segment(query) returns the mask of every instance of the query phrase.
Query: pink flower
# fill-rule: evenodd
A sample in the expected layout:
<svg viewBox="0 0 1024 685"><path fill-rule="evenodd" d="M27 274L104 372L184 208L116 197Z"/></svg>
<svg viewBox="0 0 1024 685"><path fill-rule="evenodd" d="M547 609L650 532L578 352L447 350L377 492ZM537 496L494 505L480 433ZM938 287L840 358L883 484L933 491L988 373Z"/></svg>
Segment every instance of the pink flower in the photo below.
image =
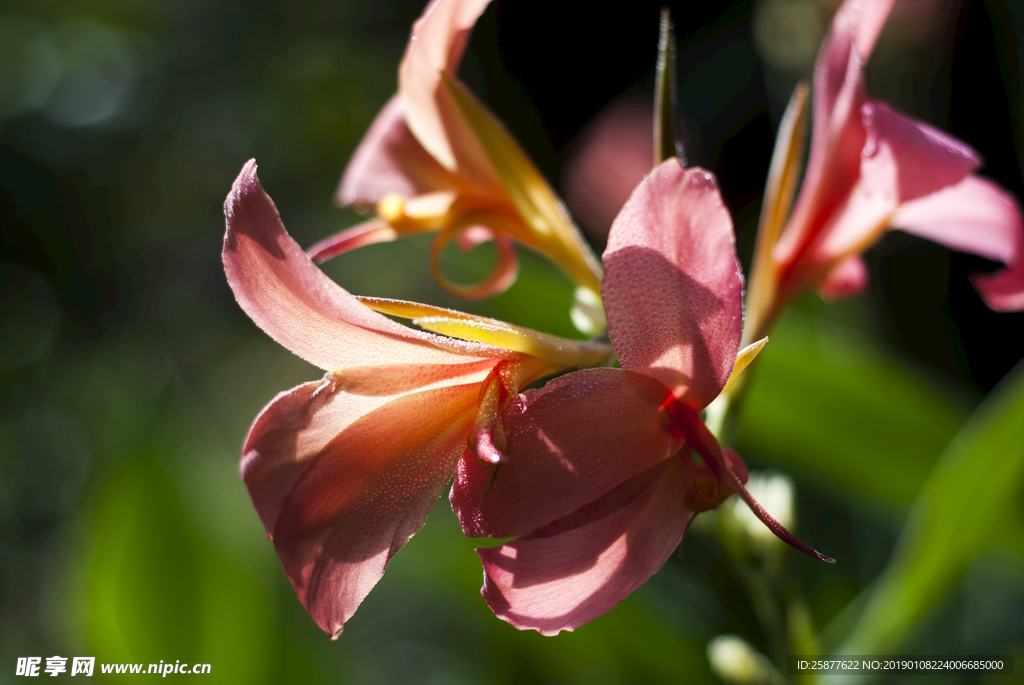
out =
<svg viewBox="0 0 1024 685"><path fill-rule="evenodd" d="M600 265L556 195L500 121L455 77L471 30L490 0L433 0L413 27L412 35L399 69L399 91L383 108L353 156L335 197L340 204L376 209L378 217L325 240L308 251L319 262L351 247L421 232L438 232L430 257L435 278L446 289L465 298L483 298L502 291L514 281L518 265L511 239L541 252L560 265L575 283L597 295L601 274ZM441 272L437 262L445 245L457 237L466 249L491 236L497 240L499 263L486 281L470 287L451 283ZM592 332L604 329L600 320Z"/></svg>
<svg viewBox="0 0 1024 685"><path fill-rule="evenodd" d="M451 500L467 535L519 538L497 547L477 549L486 568L483 595L495 614L516 626L551 634L573 629L607 612L660 568L680 542L695 513L716 507L728 494L739 493L763 521L788 542L824 560L775 523L743 488L747 470L737 455L721 449L698 415L721 391L736 368L754 355L748 350L737 363L743 316L743 280L735 254L732 224L712 176L701 169L683 169L675 157L660 165L636 190L614 222L603 258L605 274L602 284L611 340L623 367L577 371L513 398L502 415L507 434L503 460L495 466L465 454L459 465ZM695 464L691 449L703 459Z"/></svg>
<svg viewBox="0 0 1024 685"><path fill-rule="evenodd" d="M240 305L258 326L285 347L328 372L324 378L279 394L257 417L244 443L241 471L254 504L300 600L320 627L335 637L380 576L391 557L417 531L465 452L471 448L475 459L497 460L505 436L499 413L522 386L561 369L596 364L611 353L606 345L563 340L495 321L413 303L354 297L325 276L285 231L272 201L258 184L254 160L244 167L225 203L226 224L223 259L228 280ZM377 311L415 320L421 327L456 337L448 337L400 325Z"/></svg>
<svg viewBox="0 0 1024 685"><path fill-rule="evenodd" d="M867 271L859 255L889 228L896 228L1009 265L998 273L974 277L974 285L990 308L1001 311L1024 309L1024 231L1015 198L990 181L972 174L982 165L979 155L965 143L866 97L863 69L895 0L847 0L838 11L820 50L815 69L813 127L808 165L793 211L789 213L800 161L807 96L806 87L798 87L780 130L768 182L748 300L746 341L764 336L784 306L811 287L833 298L858 291L866 285Z"/></svg>

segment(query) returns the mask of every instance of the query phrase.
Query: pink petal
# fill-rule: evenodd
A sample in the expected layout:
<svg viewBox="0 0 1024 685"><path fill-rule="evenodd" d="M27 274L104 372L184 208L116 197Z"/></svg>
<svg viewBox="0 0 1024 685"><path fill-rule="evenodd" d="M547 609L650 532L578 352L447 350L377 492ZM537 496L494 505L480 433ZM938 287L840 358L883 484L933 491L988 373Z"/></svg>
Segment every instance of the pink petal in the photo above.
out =
<svg viewBox="0 0 1024 685"><path fill-rule="evenodd" d="M847 0L833 18L829 33L823 41L816 62L814 76L812 141L805 175L790 221L774 252L776 260L785 268L798 262L828 221L834 207L843 203L857 180L866 133L860 119L860 109L865 100L863 69L880 31L891 11L894 0Z"/></svg>
<svg viewBox="0 0 1024 685"><path fill-rule="evenodd" d="M575 526L548 537L532 536L496 547L477 549L486 570L482 594L495 614L520 629L533 629L547 635L574 629L606 613L647 580L660 568L679 544L693 514L683 503L693 466L685 467L677 457L636 476L636 480L645 482L646 487L638 492L631 482L588 507L597 513L576 517ZM611 513L606 512L608 501L614 505Z"/></svg>
<svg viewBox="0 0 1024 685"><path fill-rule="evenodd" d="M853 296L863 292L867 285L868 279L867 268L862 258L857 254L844 259L835 265L818 285L818 291L824 300L835 300Z"/></svg>
<svg viewBox="0 0 1024 685"><path fill-rule="evenodd" d="M451 495L452 504L467 535L505 537L528 534L598 498L634 476L669 457L679 446L663 426L659 409L669 390L659 382L642 374L615 369L601 368L576 372L555 379L539 390L529 391L513 399L505 412L506 444L500 464L496 468L467 453L459 465Z"/></svg>
<svg viewBox="0 0 1024 685"><path fill-rule="evenodd" d="M443 166L465 179L471 179L482 188L501 189L501 184L483 148L462 116L457 106L442 82L441 72L454 78L474 24L491 0L433 0L414 25L411 38L399 69L399 94L402 99L409 128L427 151Z"/></svg>
<svg viewBox="0 0 1024 685"><path fill-rule="evenodd" d="M971 175L958 184L901 206L892 217L892 226L934 241L959 251L967 252L1007 264L1008 268L990 275L975 276L974 284L989 307L997 311L1024 310L1024 230L1019 207L1014 197L989 180Z"/></svg>
<svg viewBox="0 0 1024 685"><path fill-rule="evenodd" d="M366 208L372 207L386 195L394 193L406 198L434 191L456 189L464 184L430 155L411 132L404 117L401 98L397 95L392 97L377 116L350 160L335 196L335 201L342 206L353 205Z"/></svg>
<svg viewBox="0 0 1024 685"><path fill-rule="evenodd" d="M860 116L860 108L865 99L862 65L859 55L852 47L852 36L837 31L833 25L833 31L823 44L815 70L812 138L806 171L791 217L773 252L774 260L783 267L783 279L789 278L788 268L798 263L828 222L835 207L842 205L859 177L861 153L867 137Z"/></svg>
<svg viewBox="0 0 1024 685"><path fill-rule="evenodd" d="M862 108L863 123L868 135L862 156L860 178L843 204L834 209L813 258L807 262L831 263L846 256L861 252L876 241L890 222L892 213L902 203L919 198L959 182L978 167L981 161L976 152L964 143L923 123L897 112L880 102L866 102Z"/></svg>
<svg viewBox="0 0 1024 685"><path fill-rule="evenodd" d="M732 223L712 175L700 169L683 169L677 159L668 159L639 185L614 222L603 258L605 273L601 288L611 340L623 367L648 374L664 383L675 395L703 408L717 396L732 371L739 345L742 325L742 300L743 280L735 252Z"/></svg>
<svg viewBox="0 0 1024 685"><path fill-rule="evenodd" d="M866 63L869 59L877 39L893 8L895 0L846 0L834 16L832 23L832 31L846 33L852 36L855 47L860 55L861 61Z"/></svg>
<svg viewBox="0 0 1024 685"><path fill-rule="evenodd" d="M834 16L828 34L823 41L815 64L814 81L814 146L822 148L829 128L842 128L845 124L837 120L856 115L856 108L849 110L840 103L840 99L848 99L850 94L862 89L862 67L868 62L878 36L892 10L895 0L846 0Z"/></svg>
<svg viewBox="0 0 1024 685"><path fill-rule="evenodd" d="M435 366L394 366L347 370L343 377L324 379L304 384L280 394L266 406L256 419L246 439L240 469L256 509L269 534L273 532L285 497L306 468L338 434L360 418L393 400L413 392L453 385L477 384L484 381L495 365L495 360L480 360L473 364L464 364L457 367Z"/></svg>
<svg viewBox="0 0 1024 685"><path fill-rule="evenodd" d="M307 256L315 262L321 263L329 259L352 250L369 245L384 242L390 242L398 237L398 232L382 219L372 219L343 230L336 234L320 241L306 251Z"/></svg>
<svg viewBox="0 0 1024 685"><path fill-rule="evenodd" d="M892 199L894 205L922 197L944 187L956 184L981 166L981 158L971 147L947 134L892 109L883 102L872 101L864 104L861 109L863 123L868 135L863 152L861 167L861 181L869 193L880 194Z"/></svg>
<svg viewBox="0 0 1024 685"><path fill-rule="evenodd" d="M420 527L452 473L456 460L465 448L479 390L478 383L413 393L394 400L354 421L313 455L282 501L273 534L276 549L299 598L320 627L335 637L381 576L388 561Z"/></svg>
<svg viewBox="0 0 1024 685"><path fill-rule="evenodd" d="M473 362L472 358L508 356L508 352L488 345L461 342L405 327L366 307L337 285L315 266L285 230L272 201L257 180L255 160L250 160L242 170L225 202L227 230L224 241L223 258L228 281L239 303L253 321L283 346L323 369L338 370L353 367L404 364L458 364Z"/></svg>

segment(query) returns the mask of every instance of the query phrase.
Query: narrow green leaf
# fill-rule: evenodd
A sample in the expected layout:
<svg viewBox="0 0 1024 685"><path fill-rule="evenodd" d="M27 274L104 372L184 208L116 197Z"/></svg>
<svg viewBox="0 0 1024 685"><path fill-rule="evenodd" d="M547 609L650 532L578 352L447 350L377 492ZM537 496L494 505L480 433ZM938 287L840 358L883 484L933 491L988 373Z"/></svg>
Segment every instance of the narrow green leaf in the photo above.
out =
<svg viewBox="0 0 1024 685"><path fill-rule="evenodd" d="M930 475L912 509L891 560L870 591L863 613L839 651L849 654L897 654L918 623L958 583L971 560L991 549L1015 546L1020 523L1020 496L1024 473L1024 365L1019 365L974 413L950 445Z"/></svg>
<svg viewBox="0 0 1024 685"><path fill-rule="evenodd" d="M670 12L667 7L663 7L661 12L655 93L654 132L654 167L673 155L678 156L684 167L688 164L684 147L680 138L677 101L676 74L676 40Z"/></svg>
<svg viewBox="0 0 1024 685"><path fill-rule="evenodd" d="M849 326L804 312L796 306L788 309L774 329L769 343L754 365L743 374L749 385L741 410L736 445L742 454L768 460L781 469L819 479L819 486L836 488L880 505L891 503L890 514L913 503L933 466L970 412L970 399L952 394L946 388L890 356L874 339Z"/></svg>

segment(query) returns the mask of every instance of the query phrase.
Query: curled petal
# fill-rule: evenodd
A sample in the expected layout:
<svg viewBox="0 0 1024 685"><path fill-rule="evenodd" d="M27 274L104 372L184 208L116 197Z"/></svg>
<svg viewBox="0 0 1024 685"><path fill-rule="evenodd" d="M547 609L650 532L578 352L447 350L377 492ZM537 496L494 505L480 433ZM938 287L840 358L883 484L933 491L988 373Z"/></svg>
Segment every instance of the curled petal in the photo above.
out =
<svg viewBox="0 0 1024 685"><path fill-rule="evenodd" d="M317 243L306 251L307 256L315 262L320 263L339 255L358 248L373 244L395 240L399 233L386 222L380 219L372 219L340 232Z"/></svg>
<svg viewBox="0 0 1024 685"><path fill-rule="evenodd" d="M676 458L658 464L635 478L647 486L638 491L632 482L627 482L574 517L571 525L554 535L525 537L498 547L477 549L484 565L485 579L482 594L495 614L520 629L533 629L547 635L574 629L606 613L647 580L660 568L679 544L693 514L683 503L692 466L687 467Z"/></svg>
<svg viewBox="0 0 1024 685"><path fill-rule="evenodd" d="M603 258L606 270L601 289L608 320L610 336L623 367L648 374L664 383L675 395L703 408L715 398L725 384L735 363L742 327L742 298L743 280L735 251L732 223L712 175L702 169L684 169L675 157L661 164L635 191L614 222Z"/></svg>
<svg viewBox="0 0 1024 685"><path fill-rule="evenodd" d="M473 179L481 188L496 189L500 184L480 143L462 117L446 88L442 84L442 75L455 76L473 26L491 0L433 0L414 25L407 49L399 68L399 95L402 100L408 126L423 147L444 167L467 179Z"/></svg>
<svg viewBox="0 0 1024 685"><path fill-rule="evenodd" d="M276 549L299 598L320 627L334 637L382 575L388 561L420 527L451 474L456 461L464 448L479 390L478 383L412 393L392 401L358 419L319 450L283 498L273 533Z"/></svg>
<svg viewBox="0 0 1024 685"><path fill-rule="evenodd" d="M852 255L838 262L818 285L818 291L824 300L835 300L856 295L862 292L867 285L868 279L867 268L862 258L857 255Z"/></svg>
<svg viewBox="0 0 1024 685"><path fill-rule="evenodd" d="M658 410L668 392L662 384L647 376L618 369L599 368L572 373L553 380L543 388L515 397L504 413L505 441L504 460L496 467L482 463L474 457L460 462L450 497L467 536L509 537L528 534L596 500L634 476L669 457L679 446L664 427Z"/></svg>
<svg viewBox="0 0 1024 685"><path fill-rule="evenodd" d="M442 80L452 99L482 145L506 193L521 220L511 224L509 232L517 239L546 255L561 266L576 283L594 290L598 289L602 273L601 266L569 216L563 204L501 121L462 84L443 75Z"/></svg>
<svg viewBox="0 0 1024 685"><path fill-rule="evenodd" d="M993 274L974 276L974 284L987 305L998 312L1024 309L1024 231L1019 207L1014 197L989 180L970 175L958 184L901 206L892 217L892 226L958 250L975 254L1006 264L1007 268Z"/></svg>
<svg viewBox="0 0 1024 685"><path fill-rule="evenodd" d="M400 364L460 364L471 360L466 356L489 357L508 356L507 352L490 346L453 340L405 327L369 309L332 281L317 268L285 230L272 201L259 184L253 159L242 170L225 202L227 230L224 241L223 259L228 281L241 307L257 324L280 344L312 363L326 370L338 370L353 367Z"/></svg>
<svg viewBox="0 0 1024 685"><path fill-rule="evenodd" d="M465 230L443 230L435 239L431 247L429 257L431 272L436 282L446 291L454 296L469 300L483 299L502 293L514 283L518 273L518 259L512 239L504 231L490 231L498 250L497 262L489 275L482 281L473 285L462 285L454 283L445 276L440 265L441 256L446 245L454 238L458 238ZM468 241L475 241L479 236L472 233ZM467 230L481 229L488 230L484 227L472 226Z"/></svg>
<svg viewBox="0 0 1024 685"><path fill-rule="evenodd" d="M335 196L336 203L342 206L354 206L362 208L371 208L388 195L395 194L405 198L427 193L458 188L462 182L433 158L410 131L405 119L401 98L397 95L392 97L377 116L350 160Z"/></svg>

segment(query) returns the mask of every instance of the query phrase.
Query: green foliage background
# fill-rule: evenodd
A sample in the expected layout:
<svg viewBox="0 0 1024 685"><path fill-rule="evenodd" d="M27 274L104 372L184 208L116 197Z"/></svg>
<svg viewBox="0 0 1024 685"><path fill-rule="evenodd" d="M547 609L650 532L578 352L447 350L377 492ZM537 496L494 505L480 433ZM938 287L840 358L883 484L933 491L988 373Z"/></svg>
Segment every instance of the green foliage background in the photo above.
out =
<svg viewBox="0 0 1024 685"><path fill-rule="evenodd" d="M278 392L318 376L318 371L266 338L235 305L220 268L221 203L241 165L252 156L291 233L306 246L358 219L329 202L348 155L395 86L395 70L420 3L115 0L91 2L6 0L0 7L0 288L0 683L13 681L17 656L95 656L98 662L205 662L213 666L203 682L498 683L614 684L710 681L704 646L715 635L732 631L767 649L748 602L709 525L690 531L684 551L613 612L574 633L548 639L493 619L479 595L480 563L443 497L423 529L402 551L336 643L327 640L296 601L237 474L239 447L254 416ZM1023 354L1020 315L995 316L979 307L964 274L985 265L917 241L894 236L872 255L873 291L860 300L831 306L811 297L786 314L765 350L738 426L737 446L751 467L784 470L798 482L799 536L840 561L834 567L789 555L786 571L808 598L821 649L894 654L1014 654L1024 666L1024 379L1020 371L984 398ZM605 18L577 8L500 2L483 16L462 75L509 123L554 182L579 127L614 93L651 84L658 7L641 3ZM761 61L753 46L751 19L762 5L679 9L681 97L695 159L718 172L737 222L740 252L749 253L779 97L795 76ZM886 97L980 146L1000 183L1020 192L1021 47L1010 28L1024 24L1019 7L975 0L952 14L932 70L871 73ZM353 292L459 307L567 336L570 284L542 259L524 253L520 279L509 292L485 304L465 305L445 297L429 279L423 240L362 249L332 262L326 271ZM976 63L993 66L1005 86L971 112L966 76ZM475 255L447 254L445 269L467 280L486 271L487 249ZM523 26L542 34L534 43L518 32Z"/></svg>

